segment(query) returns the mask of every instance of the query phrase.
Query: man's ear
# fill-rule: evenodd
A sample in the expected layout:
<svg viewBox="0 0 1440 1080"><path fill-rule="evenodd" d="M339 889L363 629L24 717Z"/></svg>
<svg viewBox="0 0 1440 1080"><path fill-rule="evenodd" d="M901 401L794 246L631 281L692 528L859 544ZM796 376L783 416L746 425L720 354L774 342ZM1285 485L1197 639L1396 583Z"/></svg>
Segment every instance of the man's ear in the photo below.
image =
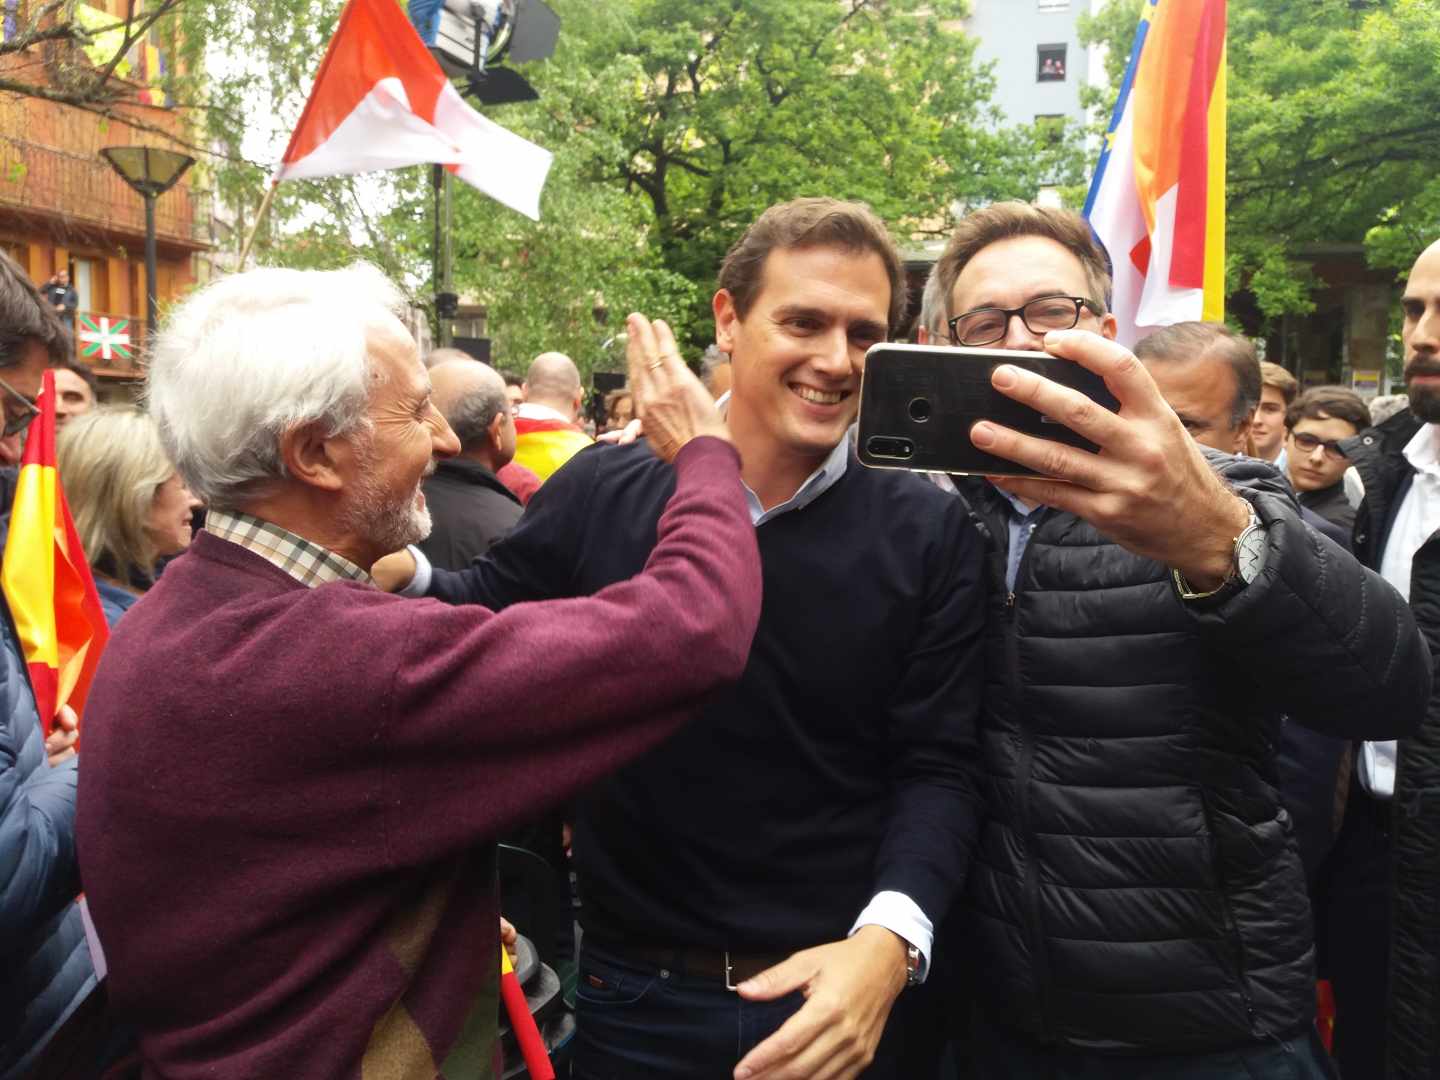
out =
<svg viewBox="0 0 1440 1080"><path fill-rule="evenodd" d="M712 308L716 329L716 344L723 352L734 354L734 332L740 319L732 296L727 289L722 288L716 292L712 300Z"/></svg>
<svg viewBox="0 0 1440 1080"><path fill-rule="evenodd" d="M487 437L490 444L498 455L503 448L505 412L503 410L495 415L487 429Z"/></svg>
<svg viewBox="0 0 1440 1080"><path fill-rule="evenodd" d="M1101 335L1110 340L1116 340L1118 335L1118 321L1116 317L1113 313L1108 312L1101 318Z"/></svg>
<svg viewBox="0 0 1440 1080"><path fill-rule="evenodd" d="M928 329L923 325L917 326L916 335L917 343L921 345L929 344L929 334Z"/></svg>
<svg viewBox="0 0 1440 1080"><path fill-rule="evenodd" d="M1236 446L1235 453L1255 457L1255 448L1251 432L1253 414L1247 416L1236 429Z"/></svg>
<svg viewBox="0 0 1440 1080"><path fill-rule="evenodd" d="M326 491L339 491L356 471L357 457L351 436L326 437L323 427L315 422L294 426L281 436L279 449L281 458L289 475L302 482Z"/></svg>

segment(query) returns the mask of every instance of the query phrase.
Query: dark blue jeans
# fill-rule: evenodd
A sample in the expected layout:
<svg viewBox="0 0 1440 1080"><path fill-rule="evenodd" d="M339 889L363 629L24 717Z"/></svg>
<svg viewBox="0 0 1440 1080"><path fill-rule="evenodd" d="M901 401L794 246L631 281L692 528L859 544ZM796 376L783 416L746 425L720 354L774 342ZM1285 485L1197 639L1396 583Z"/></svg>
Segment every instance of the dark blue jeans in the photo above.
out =
<svg viewBox="0 0 1440 1080"><path fill-rule="evenodd" d="M1286 1040L1275 1040L1231 1051L1195 1055L1128 1057L1089 1054L1043 1047L982 1021L976 1028L972 1044L975 1066L975 1080L1333 1080L1338 1076L1313 1030Z"/></svg>
<svg viewBox="0 0 1440 1080"><path fill-rule="evenodd" d="M584 943L580 954L577 993L577 1022L572 1069L573 1080L682 1080L729 1080L741 1058L780 1027L805 1001L798 991L774 1002L748 1002L713 978L703 978L672 970L660 971L636 966ZM899 1077L885 1062L898 1054L900 1041L888 1028L874 1064L865 1075L870 1078Z"/></svg>

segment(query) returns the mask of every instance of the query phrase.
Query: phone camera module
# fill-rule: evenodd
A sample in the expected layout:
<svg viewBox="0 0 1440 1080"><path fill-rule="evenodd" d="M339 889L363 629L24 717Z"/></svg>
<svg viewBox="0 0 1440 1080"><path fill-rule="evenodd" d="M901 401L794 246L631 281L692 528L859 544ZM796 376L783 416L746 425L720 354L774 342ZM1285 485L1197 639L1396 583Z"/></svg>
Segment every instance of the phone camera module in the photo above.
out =
<svg viewBox="0 0 1440 1080"><path fill-rule="evenodd" d="M925 423L932 415L932 408L928 398L918 397L911 400L908 407L908 412L911 419L918 423Z"/></svg>
<svg viewBox="0 0 1440 1080"><path fill-rule="evenodd" d="M878 436L870 436L866 442L866 448L873 457L906 460L910 459L914 453L914 444L910 439L898 437Z"/></svg>

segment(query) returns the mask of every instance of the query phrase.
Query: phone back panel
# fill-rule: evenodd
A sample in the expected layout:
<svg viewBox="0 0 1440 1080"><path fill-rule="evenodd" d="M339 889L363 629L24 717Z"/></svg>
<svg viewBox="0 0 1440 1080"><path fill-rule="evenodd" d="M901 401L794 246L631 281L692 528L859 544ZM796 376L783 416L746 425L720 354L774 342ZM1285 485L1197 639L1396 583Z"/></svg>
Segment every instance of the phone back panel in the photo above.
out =
<svg viewBox="0 0 1440 1080"><path fill-rule="evenodd" d="M1094 452L1099 448L1060 423L993 390L990 374L999 363L1025 368L1082 393L1115 412L1119 406L1100 378L1077 363L1045 353L890 344L874 345L867 354L860 398L858 452L861 463L872 467L973 474L1033 476L1035 471L975 448L968 435L975 422L986 419L1021 432Z"/></svg>

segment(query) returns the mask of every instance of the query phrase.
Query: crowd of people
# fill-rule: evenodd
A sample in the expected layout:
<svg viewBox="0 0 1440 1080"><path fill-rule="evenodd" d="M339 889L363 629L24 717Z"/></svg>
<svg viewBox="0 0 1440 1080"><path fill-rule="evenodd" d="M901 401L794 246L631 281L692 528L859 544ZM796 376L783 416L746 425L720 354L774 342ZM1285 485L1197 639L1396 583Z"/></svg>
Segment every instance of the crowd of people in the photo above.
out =
<svg viewBox="0 0 1440 1080"><path fill-rule="evenodd" d="M1342 387L1305 388L1223 323L1178 323L1122 348L1110 310L1110 265L1083 219L1067 211L1001 202L961 219L927 282L915 335L921 343L1055 353L1103 377L1118 412L1019 367L996 365L991 385L1085 437L1098 453L977 422L974 445L1039 474L1004 478L866 469L854 457L853 433L866 349L900 332L908 300L898 248L863 204L805 197L767 209L719 266L714 343L692 372L665 321L627 320L628 383L607 395L599 443L584 428L584 385L569 356L542 352L520 376L442 348L422 358L400 319L402 295L375 270L255 270L223 277L180 302L149 350L145 406L101 404L54 303L0 253L0 461L13 466L46 369L55 371L58 469L112 630L81 720L39 717L7 611L0 691L0 1077L500 1077L498 841L520 841L548 862L577 939L574 1037L562 1060L576 1078L820 1079L1323 1078L1415 1080L1440 1074L1440 740L1430 661L1440 629L1440 243L1423 253L1404 286L1405 403L1380 416ZM1320 981L1334 987L1333 1040L1316 1015Z"/></svg>

